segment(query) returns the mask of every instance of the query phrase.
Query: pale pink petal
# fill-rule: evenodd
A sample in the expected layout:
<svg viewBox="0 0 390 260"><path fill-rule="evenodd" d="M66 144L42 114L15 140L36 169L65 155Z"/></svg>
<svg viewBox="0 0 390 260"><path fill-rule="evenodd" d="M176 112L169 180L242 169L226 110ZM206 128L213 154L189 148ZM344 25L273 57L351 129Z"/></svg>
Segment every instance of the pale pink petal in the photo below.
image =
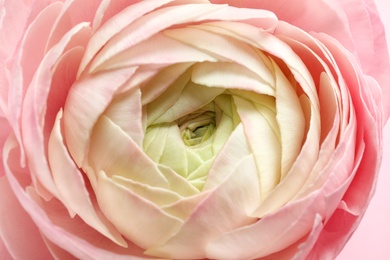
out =
<svg viewBox="0 0 390 260"><path fill-rule="evenodd" d="M116 15L111 19L110 19L94 33L89 42L87 50L83 60L79 68L78 76L84 71L87 66L99 51L108 41L111 38L125 28L126 26L145 14L164 4L173 1L171 0L161 0L159 1L142 1L133 5L131 5L124 9Z"/></svg>
<svg viewBox="0 0 390 260"><path fill-rule="evenodd" d="M257 218L248 217L248 215L260 201L260 190L255 161L253 156L249 155L244 158L235 168L231 175L226 178L221 185L209 191L207 196L197 207L176 234L166 242L158 246L149 249L145 252L149 254L172 259L191 259L204 258L207 244L223 233L232 230L241 226L253 223Z"/></svg>
<svg viewBox="0 0 390 260"><path fill-rule="evenodd" d="M245 43L260 50L268 53L277 57L285 63L293 75L295 79L300 85L305 93L309 98L313 106L314 111L319 114L318 100L314 81L307 67L300 57L295 53L294 53L289 45L268 32L260 31L256 27L246 24L239 23L213 22L210 27L199 27L207 31L229 37L229 41L232 41L231 37L238 40L241 45ZM261 58L256 59L257 66L255 63L251 64L252 70L254 66L262 70L254 70L255 73L262 73L264 79L269 77L269 70L266 66L270 66L270 61L266 59ZM229 53L214 46L207 46L207 50L212 50L218 53L224 57L227 55L234 57L236 53ZM244 51L241 55L245 55L248 59L245 59L245 63L243 63L242 58L236 59L234 58L233 61L243 65L248 64L248 60L252 60L255 58L248 58ZM196 37L192 36L191 42L186 42L189 44L197 40ZM272 87L275 83L272 75L271 83ZM256 57L262 57L255 53ZM187 37L191 37L191 35L187 35ZM262 67L258 67L260 63Z"/></svg>
<svg viewBox="0 0 390 260"><path fill-rule="evenodd" d="M44 236L42 236L47 248L55 259L62 259L73 260L77 260L77 258L72 255L68 252L57 245L55 244Z"/></svg>
<svg viewBox="0 0 390 260"><path fill-rule="evenodd" d="M292 1L286 0L280 0L277 5L273 0L256 1L246 0L212 0L211 3L227 3L235 6L264 9L269 10L275 13L279 20L283 20L308 32L322 32L335 38L359 60L364 72L372 76L377 79L382 89L385 100L389 100L390 90L390 80L388 76L390 72L389 57L388 50L384 33L384 28L373 0L350 0L346 1L334 0L321 0L317 1L305 0ZM390 114L390 102L384 102L383 106L385 123ZM296 8L296 6L305 6L305 8Z"/></svg>
<svg viewBox="0 0 390 260"><path fill-rule="evenodd" d="M213 259L254 259L266 256L284 249L308 234L311 230L315 222L320 218L325 206L323 198L320 197L318 193L314 193L303 200L295 202L285 207L273 214L268 215L253 224L245 226L224 234L210 243L207 247L207 257Z"/></svg>
<svg viewBox="0 0 390 260"><path fill-rule="evenodd" d="M128 68L126 69L105 72L92 76L85 77L75 82L68 94L64 110L65 133L67 145L73 158L80 168L88 150L90 136L93 128L98 118L104 111L111 101L117 89L121 87L131 76L137 68Z"/></svg>
<svg viewBox="0 0 390 260"><path fill-rule="evenodd" d="M291 24L308 31L324 32L331 35L341 41L343 44L352 48L353 44L347 19L341 4L339 0L320 0L316 1L306 0L288 1L290 0L279 0L277 4L272 0L255 1L249 0L211 0L212 3L227 3L233 6L262 9L269 10L275 13L279 20L285 21ZM306 8L296 8L298 6L304 7ZM316 20L312 18L316 16Z"/></svg>
<svg viewBox="0 0 390 260"><path fill-rule="evenodd" d="M28 1L14 0L6 0L0 2L0 8L1 12L0 17L0 91L0 108L5 109L9 86L9 82L12 78L8 73L8 69L5 68L7 58L11 57L20 45L20 42L24 35L28 24L31 24L38 14L55 0ZM8 64L8 68L13 68L13 61L11 60Z"/></svg>
<svg viewBox="0 0 390 260"><path fill-rule="evenodd" d="M253 20L252 23L256 25L261 26L266 30L274 27L276 22L276 17L271 13L265 10L237 9L223 5L197 4L188 4L179 6L163 8L143 16L128 26L122 31L114 37L103 47L101 51L96 57L92 65L92 70L98 67L110 58L114 56L157 33L175 24L213 20ZM173 16L177 19L172 19Z"/></svg>
<svg viewBox="0 0 390 260"><path fill-rule="evenodd" d="M0 116L0 148L2 151L2 147L3 148L7 138L11 132L11 128L8 122L4 117ZM3 177L4 173L3 168L3 160L0 160L0 178Z"/></svg>
<svg viewBox="0 0 390 260"><path fill-rule="evenodd" d="M322 218L320 215L316 215L312 229L308 234L286 248L282 250L277 252L261 258L261 260L266 260L287 259L309 259L306 257L310 252L310 251L317 239L323 228Z"/></svg>
<svg viewBox="0 0 390 260"><path fill-rule="evenodd" d="M126 0L102 0L97 10L92 24L93 32L95 32L101 25L106 23L108 19L109 19L115 16L124 9L129 6L131 6L136 4L141 1L139 0L130 0L132 1Z"/></svg>
<svg viewBox="0 0 390 260"><path fill-rule="evenodd" d="M63 54L61 56L51 70L53 73L51 79L51 86L48 94L46 106L44 129L45 146L47 146L48 140L58 113L64 107L67 97L69 90L73 84L76 78L77 68L84 53L84 49L82 46L78 46L67 51Z"/></svg>
<svg viewBox="0 0 390 260"><path fill-rule="evenodd" d="M58 14L55 24L52 29L46 46L46 50L48 50L58 43L65 34L78 24L85 22L89 24L93 21L97 9L101 1L101 0L90 1L80 0L74 0L72 1L67 1L65 2L60 14Z"/></svg>
<svg viewBox="0 0 390 260"><path fill-rule="evenodd" d="M0 259L7 260L12 260L12 256L9 254L8 250L5 246L4 242L1 237L0 235Z"/></svg>
<svg viewBox="0 0 390 260"><path fill-rule="evenodd" d="M193 46L190 46L174 39L162 33L157 33L157 34L142 42L137 44L124 52L113 57L94 69L94 72L109 69L113 69L133 66L153 64L171 65L179 63L183 63L192 62L190 63L209 61L217 61L218 57L217 55L213 55ZM159 48L156 48L156 42L159 42Z"/></svg>
<svg viewBox="0 0 390 260"><path fill-rule="evenodd" d="M0 178L0 188L1 192L0 201L0 239L3 241L6 248L13 259L35 259L44 258L48 259L53 258L47 249L38 229L33 222L28 214L24 211L9 185L7 178L4 176Z"/></svg>
<svg viewBox="0 0 390 260"><path fill-rule="evenodd" d="M0 17L0 51L8 55L13 54L16 48L26 29L26 24L33 18L32 15L33 6L35 5L34 1L12 0L5 0L0 3L0 10L2 10ZM47 5L47 1L40 1L43 2Z"/></svg>
<svg viewBox="0 0 390 260"><path fill-rule="evenodd" d="M163 81L162 89L163 87L165 91L156 96L156 91L150 88L153 87L159 88L158 82L154 81L151 82L151 87L147 85L147 91L152 93L154 97L153 101L148 104L147 109L147 125L150 125L161 116L164 115L165 111L174 105L181 95L181 92L185 89L187 84L189 84L191 77L191 71L187 70L182 74L176 76L174 81L170 85L168 84L172 82L165 77L167 76L159 76L155 78L158 80L162 77L166 80ZM190 90L187 90L188 93ZM196 102L196 100L193 101Z"/></svg>
<svg viewBox="0 0 390 260"><path fill-rule="evenodd" d="M23 207L40 230L32 232L37 235L39 231L48 239L58 246L64 249L79 259L128 259L129 256L135 259L143 259L143 250L128 241L128 248L124 248L119 246L103 236L87 225L79 217L71 218L62 203L55 199L45 203L30 186L24 190L25 184L21 187L22 183L32 182L27 179L29 175L26 169L21 169L18 165L20 153L18 151L16 138L8 138L4 151L5 169L7 177L13 192ZM23 236L28 239L29 244L32 237ZM22 234L25 235L25 229ZM13 243L17 246L19 243ZM39 253L45 252L41 250ZM28 216L24 219L29 219Z"/></svg>
<svg viewBox="0 0 390 260"><path fill-rule="evenodd" d="M387 101L390 99L390 80L389 75L390 71L389 56L388 48L384 32L384 27L382 23L377 9L373 0L348 0L346 1L340 1L348 18L348 22L354 42L355 54L364 73L374 77L378 82L382 90L383 100L383 106L384 118L383 123L386 121L390 114L390 102Z"/></svg>
<svg viewBox="0 0 390 260"><path fill-rule="evenodd" d="M205 183L203 191L210 190L216 187L221 183L229 176L231 175L233 171L241 161L244 157L248 156L251 152L246 141L243 125L240 123L231 134L230 136L216 157L214 163L209 171L207 179Z"/></svg>
<svg viewBox="0 0 390 260"><path fill-rule="evenodd" d="M8 61L7 67L9 68L10 72L5 75L8 80L9 87L8 92L8 111L7 115L9 120L20 143L22 142L20 122L22 110L23 99L29 85L44 55L45 45L53 23L54 23L56 16L59 12L62 5L61 3L55 3L45 8L33 22L29 26L25 32L21 40L20 47L14 57ZM35 34L40 33L41 37L37 38ZM24 160L24 156L22 154L22 160Z"/></svg>
<svg viewBox="0 0 390 260"><path fill-rule="evenodd" d="M85 35L89 33L89 28L84 24L80 24L63 37L61 42L46 55L32 81L30 86L27 91L23 106L22 123L23 127L22 130L24 150L29 160L29 166L33 174L43 186L39 191L42 195L48 198L52 195L58 195L50 173L45 156L46 151L44 145L44 118L46 107L46 102L52 81L51 72L52 67L67 48L72 48L72 45L83 45L85 42Z"/></svg>
<svg viewBox="0 0 390 260"><path fill-rule="evenodd" d="M164 32L165 35L189 45L193 47L212 54L217 57L219 61L234 62L245 67L259 76L263 83L268 84L272 87L274 84L273 76L265 61L259 57L261 57L250 45L246 44L239 40L228 37L204 30L200 26L200 30L195 26L190 28L171 29ZM224 48L220 48L220 46L224 46Z"/></svg>

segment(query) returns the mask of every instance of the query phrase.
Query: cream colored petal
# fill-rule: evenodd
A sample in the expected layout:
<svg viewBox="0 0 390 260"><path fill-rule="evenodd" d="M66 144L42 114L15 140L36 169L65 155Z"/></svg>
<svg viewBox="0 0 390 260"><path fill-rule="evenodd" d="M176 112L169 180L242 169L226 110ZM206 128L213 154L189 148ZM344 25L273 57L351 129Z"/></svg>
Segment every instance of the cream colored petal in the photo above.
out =
<svg viewBox="0 0 390 260"><path fill-rule="evenodd" d="M140 147L142 147L142 142L144 138L144 135L142 123L142 112L141 95L141 91L137 88L136 88L114 98L104 113L112 122L118 126Z"/></svg>
<svg viewBox="0 0 390 260"><path fill-rule="evenodd" d="M305 131L305 118L297 94L286 77L277 65L273 62L276 81L276 118L280 133L281 153L281 179L284 178L296 159L301 149Z"/></svg>
<svg viewBox="0 0 390 260"><path fill-rule="evenodd" d="M251 152L248 146L242 124L239 124L232 133L216 157L214 162L209 172L203 191L211 190L219 185L227 178L241 161L245 157L252 153Z"/></svg>
<svg viewBox="0 0 390 260"><path fill-rule="evenodd" d="M207 196L196 208L180 229L169 240L158 246L151 248L146 251L147 254L174 259L192 259L205 258L206 245L225 232L227 232L239 227L251 224L258 219L249 217L248 214L260 203L259 184L255 161L252 155L248 155L234 168L232 173L217 187L210 191Z"/></svg>
<svg viewBox="0 0 390 260"><path fill-rule="evenodd" d="M257 75L243 66L236 63L222 62L215 63L211 62L203 62L194 65L191 79L195 83L211 87L219 87L229 89L240 89L273 96L275 95L275 90L273 85L266 84L259 75Z"/></svg>
<svg viewBox="0 0 390 260"><path fill-rule="evenodd" d="M318 159L320 140L320 115L316 113L312 105L311 110L310 127L304 144L295 162L286 176L262 203L259 207L253 214L256 216L261 217L268 213L275 211L293 198L300 190L305 182L309 177L310 173Z"/></svg>
<svg viewBox="0 0 390 260"><path fill-rule="evenodd" d="M126 68L128 69L105 72L95 75L90 75L75 82L68 94L64 110L65 133L67 145L73 158L80 168L83 163L83 161L87 155L91 132L97 120L111 102L116 90L122 86L134 73L137 68Z"/></svg>
<svg viewBox="0 0 390 260"><path fill-rule="evenodd" d="M147 248L160 244L174 234L175 234L182 224L180 219L170 216L155 205L128 189L118 184L106 176L103 171L99 173L96 195L100 208L106 216L121 233L125 237L140 247Z"/></svg>
<svg viewBox="0 0 390 260"><path fill-rule="evenodd" d="M127 244L117 229L105 218L98 213L88 191L82 174L75 164L70 156L64 143L61 127L62 111L59 111L48 145L49 153L49 162L54 182L61 196L61 199L66 207L74 212L82 218L85 222L116 243L122 246L126 246Z"/></svg>
<svg viewBox="0 0 390 260"><path fill-rule="evenodd" d="M182 198L182 197L175 193L169 190L150 186L143 183L136 182L118 175L113 175L112 178L113 181L125 187L141 197L155 204L160 207L170 204L174 203Z"/></svg>
<svg viewBox="0 0 390 260"><path fill-rule="evenodd" d="M215 97L219 95L225 91L225 89L219 88L211 88L193 83L189 81L178 98L174 103L172 100L173 105L166 110L161 110L160 106L160 102L165 102L162 100L159 102L154 101L148 105L148 122L155 123L172 122L177 119L199 109L211 102ZM160 116L156 118L156 114L160 114ZM151 118L149 122L149 114Z"/></svg>
<svg viewBox="0 0 390 260"><path fill-rule="evenodd" d="M91 143L89 153L88 161L90 165L94 170L96 175L101 170L106 172L108 176L119 175L135 181L157 187L169 188L169 185L163 174L158 170L157 166L141 149L133 140L126 135L126 133L113 123L110 119L103 115L99 119L95 126L94 130L91 136Z"/></svg>
<svg viewBox="0 0 390 260"><path fill-rule="evenodd" d="M280 175L281 165L281 146L277 126L275 126L276 122L272 121L272 117L267 121L267 114L269 110L265 107L255 104L234 95L234 100L243 125L247 143L251 151L254 155L258 172L260 184L262 200L265 199L279 182L281 177Z"/></svg>

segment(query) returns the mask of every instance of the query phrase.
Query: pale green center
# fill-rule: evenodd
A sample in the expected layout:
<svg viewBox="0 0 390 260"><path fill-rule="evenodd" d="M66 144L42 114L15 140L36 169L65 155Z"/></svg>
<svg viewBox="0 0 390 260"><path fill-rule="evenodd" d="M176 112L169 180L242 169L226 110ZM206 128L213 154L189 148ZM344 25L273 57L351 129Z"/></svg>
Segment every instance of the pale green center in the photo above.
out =
<svg viewBox="0 0 390 260"><path fill-rule="evenodd" d="M193 146L198 145L204 142L211 137L214 132L216 128L215 117L215 112L208 111L200 115L195 117L196 118L186 116L186 117L178 122L183 121L179 125L181 136L185 145L189 146Z"/></svg>

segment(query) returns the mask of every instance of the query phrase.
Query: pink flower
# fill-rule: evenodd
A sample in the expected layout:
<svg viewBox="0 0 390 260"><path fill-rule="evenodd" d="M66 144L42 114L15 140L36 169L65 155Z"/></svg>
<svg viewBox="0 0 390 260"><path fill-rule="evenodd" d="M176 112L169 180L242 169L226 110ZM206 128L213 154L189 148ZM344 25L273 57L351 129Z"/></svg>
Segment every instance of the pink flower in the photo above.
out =
<svg viewBox="0 0 390 260"><path fill-rule="evenodd" d="M390 92L389 62L383 28L372 0L322 1L305 0L289 1L278 0L248 1L160 0L138 1L109 0L37 1L3 0L0 11L0 146L3 153L0 170L0 233L3 243L0 250L4 257L20 258L136 259L153 258L186 259L332 259L338 254L358 225L372 195L381 159L383 125L390 113Z"/></svg>

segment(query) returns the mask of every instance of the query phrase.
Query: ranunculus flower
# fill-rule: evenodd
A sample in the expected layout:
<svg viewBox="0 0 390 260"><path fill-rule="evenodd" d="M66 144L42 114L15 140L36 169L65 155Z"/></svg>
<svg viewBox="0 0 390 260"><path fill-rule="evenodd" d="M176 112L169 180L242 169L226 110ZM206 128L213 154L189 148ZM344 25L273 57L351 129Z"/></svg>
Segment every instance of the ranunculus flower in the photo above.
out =
<svg viewBox="0 0 390 260"><path fill-rule="evenodd" d="M145 258L192 259L332 259L338 254L357 226L371 197L381 158L381 130L390 112L389 99L389 64L383 28L372 0L266 0L260 1L246 0L150 0L146 1L106 0L40 1L5 0L0 3L0 74L0 145L2 151L0 213L1 252L6 257L29 259L141 259Z"/></svg>

